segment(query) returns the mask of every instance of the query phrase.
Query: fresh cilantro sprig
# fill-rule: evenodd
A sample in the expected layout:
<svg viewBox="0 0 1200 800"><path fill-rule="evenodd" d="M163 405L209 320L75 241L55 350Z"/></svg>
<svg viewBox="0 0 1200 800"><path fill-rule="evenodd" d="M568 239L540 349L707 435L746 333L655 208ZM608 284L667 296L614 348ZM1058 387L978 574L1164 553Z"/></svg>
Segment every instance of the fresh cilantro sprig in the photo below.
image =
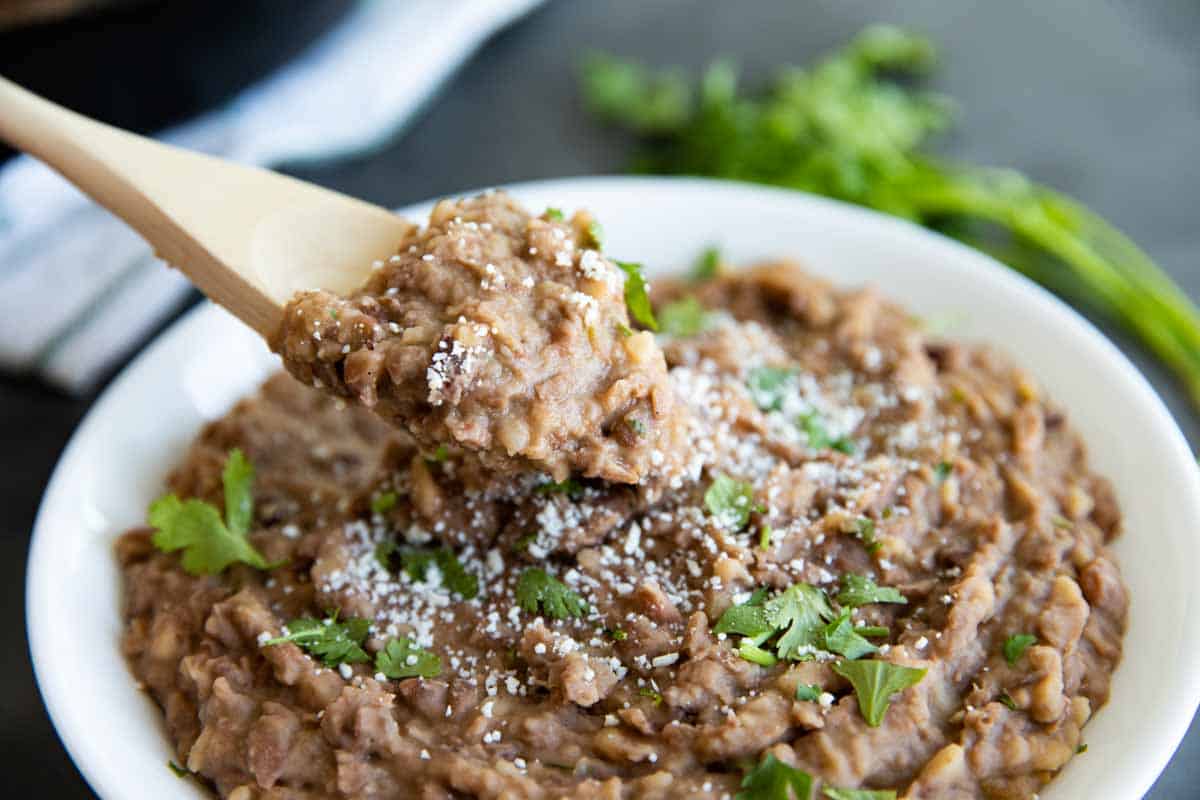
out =
<svg viewBox="0 0 1200 800"><path fill-rule="evenodd" d="M709 513L722 525L735 531L741 531L748 524L751 513L764 513L766 509L760 504L755 503L753 486L749 483L738 481L724 474L717 474L704 495L704 503Z"/></svg>
<svg viewBox="0 0 1200 800"><path fill-rule="evenodd" d="M234 563L244 563L261 570L269 570L284 562L269 563L247 538L253 516L253 494L254 468L238 448L230 452L222 473L225 505L225 520L212 504L195 499L181 501L174 493L158 498L149 507L148 522L156 529L151 541L158 549L168 553L183 549L182 567L192 575L216 575Z"/></svg>
<svg viewBox="0 0 1200 800"><path fill-rule="evenodd" d="M823 787L822 793L829 800L895 800L898 793L894 790L843 789L832 787Z"/></svg>
<svg viewBox="0 0 1200 800"><path fill-rule="evenodd" d="M869 604L882 603L907 604L907 600L895 587L880 587L870 577L853 574L844 574L841 581L841 589L836 598L839 605L849 607L856 607Z"/></svg>
<svg viewBox="0 0 1200 800"><path fill-rule="evenodd" d="M541 495L548 495L561 494L565 495L571 499L577 499L583 495L585 488L583 484L571 477L559 482L549 482L541 484L534 488L535 493Z"/></svg>
<svg viewBox="0 0 1200 800"><path fill-rule="evenodd" d="M626 275L624 291L625 301L631 317L649 330L657 332L659 328L648 294L647 286L641 265L636 263L619 261L614 262Z"/></svg>
<svg viewBox="0 0 1200 800"><path fill-rule="evenodd" d="M385 491L372 498L370 505L371 510L373 514L380 515L386 514L396 506L398 499L397 493L393 491Z"/></svg>
<svg viewBox="0 0 1200 800"><path fill-rule="evenodd" d="M1003 655L1010 666L1015 666L1028 648L1037 642L1037 637L1031 634L1015 634L1008 637L1003 645Z"/></svg>
<svg viewBox="0 0 1200 800"><path fill-rule="evenodd" d="M716 246L710 246L704 249L693 265L688 275L688 279L693 283L702 283L714 279L720 275L722 262L720 252Z"/></svg>
<svg viewBox="0 0 1200 800"><path fill-rule="evenodd" d="M853 660L878 652L878 648L865 639L862 629L856 628L851 619L849 609L845 609L831 622L822 629L822 649Z"/></svg>
<svg viewBox="0 0 1200 800"><path fill-rule="evenodd" d="M891 702L892 696L920 682L926 674L926 670L902 666L879 660L845 660L832 665L833 671L846 678L854 688L858 702L861 715L870 727L879 727Z"/></svg>
<svg viewBox="0 0 1200 800"><path fill-rule="evenodd" d="M926 152L926 142L951 124L953 105L946 99L888 79L893 76L919 76L933 65L936 53L928 40L892 26L873 26L809 69L783 68L765 93L754 95L739 91L736 72L728 62L716 62L695 86L679 70L655 71L614 58L594 55L583 66L583 91L588 107L599 117L633 132L644 144L632 167L639 172L709 176L778 185L833 197L889 213L946 233L992 254L1025 275L1120 322L1175 371L1200 406L1200 308L1163 270L1116 228L1074 200L1011 170L958 163Z"/></svg>
<svg viewBox="0 0 1200 800"><path fill-rule="evenodd" d="M549 616L558 619L564 619L568 617L581 617L585 615L589 607L586 601L577 593L541 568L528 568L520 575L515 591L516 598L520 607L528 613L537 614L539 607Z"/></svg>
<svg viewBox="0 0 1200 800"><path fill-rule="evenodd" d="M808 446L814 450L821 450L832 449L851 456L856 452L853 440L846 436L833 437L829 434L823 418L819 412L813 410L799 415L798 422L806 437Z"/></svg>
<svg viewBox="0 0 1200 800"><path fill-rule="evenodd" d="M801 701L814 702L818 701L823 691L819 685L813 684L798 684L795 693L795 699Z"/></svg>
<svg viewBox="0 0 1200 800"><path fill-rule="evenodd" d="M867 517L860 517L855 520L855 533L869 553L874 554L882 547L882 543L877 540L876 535L876 525L875 521Z"/></svg>
<svg viewBox="0 0 1200 800"><path fill-rule="evenodd" d="M451 549L443 548L395 548L388 551L385 556L388 567L398 554L402 566L411 579L416 582L425 582L431 567L436 567L441 579L441 584L454 593L469 601L478 595L478 578L465 569ZM377 558L381 552L377 549Z"/></svg>
<svg viewBox="0 0 1200 800"><path fill-rule="evenodd" d="M419 647L407 637L401 636L389 640L383 649L376 654L375 669L390 679L401 679L413 677L433 678L441 673L441 660L437 655Z"/></svg>
<svg viewBox="0 0 1200 800"><path fill-rule="evenodd" d="M368 620L354 617L339 622L336 613L332 613L325 621L313 618L299 618L287 623L283 635L266 640L262 646L274 646L289 642L295 644L331 668L342 664L365 663L371 659L362 646L369 632L370 624Z"/></svg>
<svg viewBox="0 0 1200 800"><path fill-rule="evenodd" d="M763 366L751 369L747 375L746 384L751 397L760 409L767 412L780 410L788 393L793 390L796 371L790 368Z"/></svg>
<svg viewBox="0 0 1200 800"><path fill-rule="evenodd" d="M772 754L768 754L763 760L745 775L741 783L742 791L735 795L734 800L801 800L810 800L814 779L806 772L786 764L778 759Z"/></svg>
<svg viewBox="0 0 1200 800"><path fill-rule="evenodd" d="M695 296L688 295L663 306L659 311L657 317L662 332L673 336L686 337L697 335L707 329L710 323L710 317L708 312Z"/></svg>

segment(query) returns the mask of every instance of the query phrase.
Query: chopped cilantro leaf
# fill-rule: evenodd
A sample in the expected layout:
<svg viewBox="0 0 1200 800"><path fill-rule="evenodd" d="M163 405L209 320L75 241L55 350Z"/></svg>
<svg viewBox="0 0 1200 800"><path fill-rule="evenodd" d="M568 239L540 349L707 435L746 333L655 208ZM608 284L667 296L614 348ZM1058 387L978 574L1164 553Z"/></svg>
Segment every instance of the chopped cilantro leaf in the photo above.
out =
<svg viewBox="0 0 1200 800"><path fill-rule="evenodd" d="M694 264L688 276L689 280L695 283L705 282L714 278L720 274L721 262L720 252L716 246L710 246L703 251Z"/></svg>
<svg viewBox="0 0 1200 800"><path fill-rule="evenodd" d="M538 568L529 568L521 574L515 592L518 603L523 610L529 613L538 613L539 604L546 614L554 618L563 619L569 616L581 617L588 611L588 604L574 591L542 569Z"/></svg>
<svg viewBox="0 0 1200 800"><path fill-rule="evenodd" d="M577 499L584 493L584 486L579 481L569 478L562 481L545 483L538 486L534 489L535 493L543 495L562 494L567 496L571 499Z"/></svg>
<svg viewBox="0 0 1200 800"><path fill-rule="evenodd" d="M855 691L861 714L870 727L879 727L889 706L893 695L920 682L926 674L926 670L897 665L878 660L842 661L832 665L833 671L849 680Z"/></svg>
<svg viewBox="0 0 1200 800"><path fill-rule="evenodd" d="M564 220L564 214L560 209L553 207L549 207L544 211L544 216L551 221L560 222Z"/></svg>
<svg viewBox="0 0 1200 800"><path fill-rule="evenodd" d="M339 315L337 309L329 309L328 312L329 317L337 321Z"/></svg>
<svg viewBox="0 0 1200 800"><path fill-rule="evenodd" d="M722 525L735 531L740 531L748 524L751 513L756 511L760 513L765 511L764 507L754 503L753 488L751 484L737 481L724 474L718 474L706 491L704 498L705 505L710 514Z"/></svg>
<svg viewBox="0 0 1200 800"><path fill-rule="evenodd" d="M1077 755L1087 752L1089 746L1085 743L1082 743L1077 746L1076 751L1075 751Z"/></svg>
<svg viewBox="0 0 1200 800"><path fill-rule="evenodd" d="M1015 634L1007 638L1003 646L1003 653L1006 660L1010 666L1015 666L1028 648L1037 642L1037 637L1030 634Z"/></svg>
<svg viewBox="0 0 1200 800"><path fill-rule="evenodd" d="M646 425L640 420L633 417L626 418L626 423L631 430L639 437L645 435L647 431Z"/></svg>
<svg viewBox="0 0 1200 800"><path fill-rule="evenodd" d="M385 647L376 655L375 669L390 679L400 679L414 677L431 678L437 676L441 671L441 661L438 656L417 646L408 637L402 636L388 641Z"/></svg>
<svg viewBox="0 0 1200 800"><path fill-rule="evenodd" d="M842 789L833 787L823 787L822 793L829 800L895 800L897 793L893 790Z"/></svg>
<svg viewBox="0 0 1200 800"><path fill-rule="evenodd" d="M934 474L937 481L941 482L945 480L949 477L953 470L952 466L949 462L941 461L934 468Z"/></svg>
<svg viewBox="0 0 1200 800"><path fill-rule="evenodd" d="M536 541L538 535L531 533L523 536L514 543L512 547L513 552L520 553L526 551L530 545Z"/></svg>
<svg viewBox="0 0 1200 800"><path fill-rule="evenodd" d="M782 593L765 604L767 620L773 628L782 632L776 646L778 656L783 659L801 660L810 656L814 648L821 644L820 638L825 624L833 619L834 615L823 592L818 588L802 582L794 584Z"/></svg>
<svg viewBox="0 0 1200 800"><path fill-rule="evenodd" d="M765 637L775 630L769 621L763 604L765 593L760 590L755 592L747 602L732 606L725 611L714 628L715 634L734 633L753 638Z"/></svg>
<svg viewBox="0 0 1200 800"><path fill-rule="evenodd" d="M768 754L761 762L746 774L741 783L742 791L735 795L734 800L810 800L813 783L813 777L802 770L790 766L779 760L772 754Z"/></svg>
<svg viewBox="0 0 1200 800"><path fill-rule="evenodd" d="M855 607L876 603L885 603L908 604L906 599L895 587L880 587L870 577L853 574L844 574L841 579L842 589L836 597L837 602L842 606Z"/></svg>
<svg viewBox="0 0 1200 800"><path fill-rule="evenodd" d="M855 520L855 533L862 542L868 553L874 554L880 549L881 544L876 538L876 527L875 523L872 519L865 517L861 517Z"/></svg>
<svg viewBox="0 0 1200 800"><path fill-rule="evenodd" d="M273 646L290 642L321 660L326 666L335 667L342 664L361 663L371 660L362 646L369 632L370 623L365 619L351 617L340 623L335 612L324 620L309 618L298 618L286 624L284 635L267 640L262 646Z"/></svg>
<svg viewBox="0 0 1200 800"><path fill-rule="evenodd" d="M424 457L427 462L436 464L446 462L449 456L449 452L447 446L443 444L438 446L432 454L427 455Z"/></svg>
<svg viewBox="0 0 1200 800"><path fill-rule="evenodd" d="M844 436L834 438L830 436L825 426L824 420L816 410L803 413L798 419L798 423L806 435L808 446L814 450L832 449L852 456L855 452L854 442L848 437Z"/></svg>
<svg viewBox="0 0 1200 800"><path fill-rule="evenodd" d="M879 626L856 625L854 629L861 636L870 638L875 637L885 637L891 633L887 627Z"/></svg>
<svg viewBox="0 0 1200 800"><path fill-rule="evenodd" d="M593 220L587 224L581 239L582 247L599 250L603 247L604 232L602 225L597 221Z"/></svg>
<svg viewBox="0 0 1200 800"><path fill-rule="evenodd" d="M795 374L794 369L774 367L757 367L750 370L747 376L746 384L752 399L760 409L767 412L781 410L786 395L792 390Z"/></svg>
<svg viewBox="0 0 1200 800"><path fill-rule="evenodd" d="M373 514L384 515L394 508L398 499L397 493L393 491L388 491L377 495L371 500L371 510Z"/></svg>
<svg viewBox="0 0 1200 800"><path fill-rule="evenodd" d="M183 549L182 566L189 573L195 575L220 573L232 563L241 562L261 570L273 569L279 563L268 563L247 537L253 517L252 485L254 478L254 469L238 448L230 452L222 474L226 510L224 522L214 505L195 499L181 500L173 493L161 497L152 503L148 512L148 522L156 529L151 541L159 550L167 552Z"/></svg>
<svg viewBox="0 0 1200 800"><path fill-rule="evenodd" d="M768 524L764 524L760 529L760 534L759 545L761 550L768 550L770 547L773 531L772 526Z"/></svg>
<svg viewBox="0 0 1200 800"><path fill-rule="evenodd" d="M818 701L823 690L820 686L813 684L798 684L796 689L795 696L796 700L814 702Z"/></svg>
<svg viewBox="0 0 1200 800"><path fill-rule="evenodd" d="M1013 697L1006 691L1001 694L996 700L1011 710L1015 711L1019 711L1020 709Z"/></svg>
<svg viewBox="0 0 1200 800"><path fill-rule="evenodd" d="M441 578L441 584L464 599L472 599L478 595L478 580L476 576L468 572L450 549L445 547L436 549L405 548L399 551L402 565L413 581L424 582L431 566L436 566Z"/></svg>
<svg viewBox="0 0 1200 800"><path fill-rule="evenodd" d="M624 630L618 627L619 628L609 629L606 631L611 638L616 641L625 641L628 637L628 633Z"/></svg>
<svg viewBox="0 0 1200 800"><path fill-rule="evenodd" d="M658 706L662 704L664 699L660 693L648 687L643 687L638 690L639 697L640 696L646 697L652 700L653 705Z"/></svg>
<svg viewBox="0 0 1200 800"><path fill-rule="evenodd" d="M628 338L634 334L634 330L627 325L620 323L618 327L619 332L625 337Z"/></svg>
<svg viewBox="0 0 1200 800"><path fill-rule="evenodd" d="M377 544L374 550L374 554L377 561L384 569L391 570L391 557L398 547L395 541L389 539L381 541Z"/></svg>
<svg viewBox="0 0 1200 800"><path fill-rule="evenodd" d="M179 765L173 760L168 760L167 765L170 770L179 778L186 778L191 776L192 774L189 770L184 767Z"/></svg>
<svg viewBox="0 0 1200 800"><path fill-rule="evenodd" d="M682 337L693 336L704 331L708 327L709 321L708 313L702 304L691 294L678 300L669 303L660 309L658 317L662 332L672 335Z"/></svg>
<svg viewBox="0 0 1200 800"><path fill-rule="evenodd" d="M850 612L847 608L821 631L824 639L823 647L826 651L841 655L850 660L858 659L878 651L878 649L859 634L850 618Z"/></svg>
<svg viewBox="0 0 1200 800"><path fill-rule="evenodd" d="M624 291L625 300L631 317L640 324L652 331L660 330L648 295L646 282L640 264L628 262L616 261L614 263L627 275Z"/></svg>
<svg viewBox="0 0 1200 800"><path fill-rule="evenodd" d="M740 644L738 650L740 657L747 661L769 668L777 663L778 659L768 651L761 648L756 645L749 639L743 639Z"/></svg>

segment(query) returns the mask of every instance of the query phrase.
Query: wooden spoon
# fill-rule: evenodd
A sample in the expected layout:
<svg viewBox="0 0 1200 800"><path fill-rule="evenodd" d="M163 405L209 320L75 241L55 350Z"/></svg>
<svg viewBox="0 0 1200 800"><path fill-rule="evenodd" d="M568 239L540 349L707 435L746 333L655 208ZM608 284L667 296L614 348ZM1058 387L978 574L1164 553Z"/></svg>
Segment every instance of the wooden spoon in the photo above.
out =
<svg viewBox="0 0 1200 800"><path fill-rule="evenodd" d="M0 138L46 163L141 234L163 260L179 269L204 293L267 338L280 324L282 307L298 290L322 288L344 295L364 283L373 261L391 256L411 225L386 209L282 175L173 147L103 124L51 103L0 77Z"/></svg>

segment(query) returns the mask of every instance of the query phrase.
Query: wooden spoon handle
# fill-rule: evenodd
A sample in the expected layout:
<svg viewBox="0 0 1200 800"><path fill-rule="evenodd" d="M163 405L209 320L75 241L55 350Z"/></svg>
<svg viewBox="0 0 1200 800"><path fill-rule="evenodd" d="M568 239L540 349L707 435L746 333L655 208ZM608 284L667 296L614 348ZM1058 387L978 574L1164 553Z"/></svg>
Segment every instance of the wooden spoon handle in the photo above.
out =
<svg viewBox="0 0 1200 800"><path fill-rule="evenodd" d="M162 144L103 124L55 105L0 77L0 138L46 163L141 234L160 257L186 274L203 292L266 337L273 333L279 322L282 305L298 290L317 287L345 293L363 282L372 260L390 255L411 226L387 210L269 171L240 165Z"/></svg>

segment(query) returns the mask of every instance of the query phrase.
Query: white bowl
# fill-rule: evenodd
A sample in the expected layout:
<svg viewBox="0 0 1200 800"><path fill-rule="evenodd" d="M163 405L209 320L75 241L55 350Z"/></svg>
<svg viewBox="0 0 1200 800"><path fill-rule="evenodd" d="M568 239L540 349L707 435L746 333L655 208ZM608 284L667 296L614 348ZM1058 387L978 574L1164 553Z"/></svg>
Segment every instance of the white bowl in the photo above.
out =
<svg viewBox="0 0 1200 800"><path fill-rule="evenodd" d="M810 269L848 286L871 281L918 314L961 317L954 335L993 343L1008 351L1068 409L1071 422L1086 437L1095 469L1113 480L1127 525L1115 548L1133 599L1123 661L1114 678L1111 699L1084 730L1089 747L1041 794L1046 800L1084 797L1139 798L1151 786L1184 735L1200 697L1200 611L1197 585L1200 473L1180 432L1155 392L1118 350L1082 318L1043 290L971 249L896 219L796 192L692 179L582 178L518 185L510 190L531 207L590 208L604 224L610 253L644 262L653 273L683 269L709 243L737 264L765 257L796 256ZM121 531L143 521L147 504L163 490L162 478L204 422L219 416L274 368L275 362L255 335L214 306L204 305L173 325L112 384L79 427L54 473L37 518L28 568L28 630L38 683L56 728L71 755L94 789L107 800L205 795L189 781L180 781L165 766L172 755L157 707L137 688L120 654L119 582L112 544ZM418 220L427 214L427 205L404 211Z"/></svg>

